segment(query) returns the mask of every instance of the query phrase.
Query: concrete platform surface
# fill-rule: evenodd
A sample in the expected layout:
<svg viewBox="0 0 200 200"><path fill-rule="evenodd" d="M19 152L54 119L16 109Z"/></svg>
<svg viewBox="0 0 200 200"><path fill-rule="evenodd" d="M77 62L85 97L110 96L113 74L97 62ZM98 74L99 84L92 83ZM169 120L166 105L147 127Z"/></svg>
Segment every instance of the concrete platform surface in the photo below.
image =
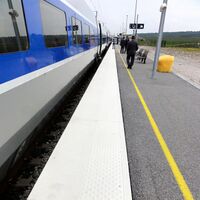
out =
<svg viewBox="0 0 200 200"><path fill-rule="evenodd" d="M151 72L153 63L148 59L146 64L142 64L136 61L134 67L130 71L152 114L164 139L186 182L194 199L200 199L200 155L200 90L183 80L173 74L167 73L156 73L155 79L151 80ZM155 135L142 105L125 68L117 49L116 54L117 63L123 114L127 145L129 165L131 180L133 199L138 200L148 200L165 199L170 200L193 199L184 197L168 163L159 143ZM122 54L123 59L125 60L125 54Z"/></svg>

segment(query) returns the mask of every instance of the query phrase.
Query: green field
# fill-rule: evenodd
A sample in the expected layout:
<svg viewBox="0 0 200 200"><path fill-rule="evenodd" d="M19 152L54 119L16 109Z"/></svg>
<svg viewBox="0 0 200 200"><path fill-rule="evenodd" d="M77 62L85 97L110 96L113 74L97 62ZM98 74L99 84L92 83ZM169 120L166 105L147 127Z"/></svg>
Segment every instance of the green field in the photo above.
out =
<svg viewBox="0 0 200 200"><path fill-rule="evenodd" d="M191 48L200 48L200 31L196 31L198 32L165 32L163 35L162 47L172 47ZM142 34L139 34L139 44L141 45L156 46L157 39L158 35L157 33L146 33Z"/></svg>

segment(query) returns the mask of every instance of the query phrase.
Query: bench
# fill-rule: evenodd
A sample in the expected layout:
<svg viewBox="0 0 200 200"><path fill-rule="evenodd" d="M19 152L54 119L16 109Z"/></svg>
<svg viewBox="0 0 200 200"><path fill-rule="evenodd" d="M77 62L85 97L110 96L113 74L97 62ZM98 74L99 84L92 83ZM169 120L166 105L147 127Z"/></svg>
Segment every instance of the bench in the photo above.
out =
<svg viewBox="0 0 200 200"><path fill-rule="evenodd" d="M149 51L145 49L139 49L136 53L136 60L138 60L142 62L142 63L146 63L146 59Z"/></svg>
<svg viewBox="0 0 200 200"><path fill-rule="evenodd" d="M144 49L140 48L142 49L138 49L136 52L136 57L141 56Z"/></svg>

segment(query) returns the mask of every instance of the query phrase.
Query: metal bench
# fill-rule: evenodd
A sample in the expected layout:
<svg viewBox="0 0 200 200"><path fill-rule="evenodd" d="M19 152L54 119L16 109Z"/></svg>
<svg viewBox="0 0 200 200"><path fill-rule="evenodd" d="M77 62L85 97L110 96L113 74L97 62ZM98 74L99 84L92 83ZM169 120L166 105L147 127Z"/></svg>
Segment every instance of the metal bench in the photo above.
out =
<svg viewBox="0 0 200 200"><path fill-rule="evenodd" d="M137 60L143 62L141 63L146 63L146 59L149 51L145 49L141 49L137 52L139 53L136 53L136 58Z"/></svg>
<svg viewBox="0 0 200 200"><path fill-rule="evenodd" d="M144 49L140 48L142 49L138 49L136 52L136 57L141 56Z"/></svg>

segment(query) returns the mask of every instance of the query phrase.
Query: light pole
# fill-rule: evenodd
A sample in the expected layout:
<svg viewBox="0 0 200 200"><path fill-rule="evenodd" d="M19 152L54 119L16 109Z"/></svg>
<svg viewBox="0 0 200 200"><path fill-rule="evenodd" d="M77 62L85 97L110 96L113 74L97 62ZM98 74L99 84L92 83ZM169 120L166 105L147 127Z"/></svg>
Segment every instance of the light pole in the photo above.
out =
<svg viewBox="0 0 200 200"><path fill-rule="evenodd" d="M137 10L137 0L135 0L135 11L134 20L134 24L136 24L136 20Z"/></svg>
<svg viewBox="0 0 200 200"><path fill-rule="evenodd" d="M122 35L125 31L124 20L122 23Z"/></svg>
<svg viewBox="0 0 200 200"><path fill-rule="evenodd" d="M98 11L97 10L92 12L95 12L95 18L97 30L97 35L98 35L100 30L98 29L100 28L98 22ZM97 46L97 52L99 52L99 45L98 44ZM97 43L99 44L100 40L99 42L99 39L97 39ZM100 50L101 52L101 49Z"/></svg>
<svg viewBox="0 0 200 200"><path fill-rule="evenodd" d="M127 34L128 22L128 15L126 15L126 36Z"/></svg>
<svg viewBox="0 0 200 200"><path fill-rule="evenodd" d="M138 24L139 14L137 14L136 26L136 30L135 35L137 40L137 28Z"/></svg>
<svg viewBox="0 0 200 200"><path fill-rule="evenodd" d="M159 29L159 33L157 43L156 51L155 53L153 66L152 73L152 79L154 78L157 65L158 65L158 61L160 53L161 44L162 40L163 32L165 19L167 7L167 1L169 0L163 0L163 3L160 8L161 16Z"/></svg>

